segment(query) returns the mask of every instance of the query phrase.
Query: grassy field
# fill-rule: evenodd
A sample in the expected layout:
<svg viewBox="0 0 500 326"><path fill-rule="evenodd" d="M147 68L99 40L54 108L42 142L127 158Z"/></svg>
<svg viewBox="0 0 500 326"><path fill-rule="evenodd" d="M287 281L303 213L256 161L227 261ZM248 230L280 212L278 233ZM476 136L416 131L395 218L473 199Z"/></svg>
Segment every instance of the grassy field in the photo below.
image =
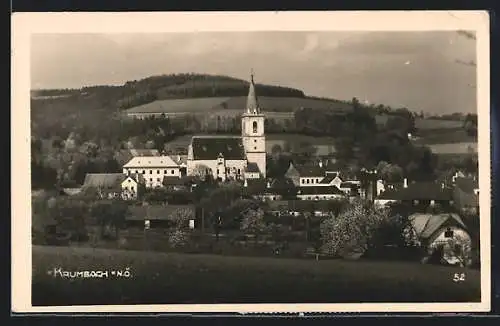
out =
<svg viewBox="0 0 500 326"><path fill-rule="evenodd" d="M427 145L432 151L433 153L438 154L457 154L478 153L478 146L477 142L463 142L461 143L436 144Z"/></svg>
<svg viewBox="0 0 500 326"><path fill-rule="evenodd" d="M451 120L429 119L415 119L415 127L418 129L426 130L431 129L449 129L462 128L463 124L463 122L459 120Z"/></svg>
<svg viewBox="0 0 500 326"><path fill-rule="evenodd" d="M135 304L204 303L294 303L380 302L455 302L480 300L480 276L479 271L440 266L423 265L416 263L328 260L305 260L270 258L230 257L207 255L169 254L100 249L33 246L32 304L36 306L45 305ZM131 278L91 278L56 278L47 273L55 268L61 268L65 271L118 270L130 268ZM466 282L457 283L452 282L454 273L466 273Z"/></svg>
<svg viewBox="0 0 500 326"><path fill-rule="evenodd" d="M160 100L131 108L124 111L127 113L153 113L164 112L165 114L172 113L195 113L218 112L222 114L225 111L233 114L236 116L242 113L246 106L247 96L237 96L235 97L190 98L180 99L172 99ZM258 98L260 106L264 112L293 112L301 108L321 109L338 112L347 112L352 109L349 104L330 100L313 99L309 98L283 97L271 97L261 96Z"/></svg>

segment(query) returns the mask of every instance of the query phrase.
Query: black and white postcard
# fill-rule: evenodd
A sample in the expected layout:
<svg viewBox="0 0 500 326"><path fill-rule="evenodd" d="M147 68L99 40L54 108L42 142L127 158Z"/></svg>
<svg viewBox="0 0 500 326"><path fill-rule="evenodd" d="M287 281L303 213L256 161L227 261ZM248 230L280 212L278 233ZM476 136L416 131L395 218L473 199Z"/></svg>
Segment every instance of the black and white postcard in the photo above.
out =
<svg viewBox="0 0 500 326"><path fill-rule="evenodd" d="M445 11L359 12L36 13L14 13L12 27L12 309L16 312L393 312L482 312L490 310L490 213L489 16L485 11Z"/></svg>

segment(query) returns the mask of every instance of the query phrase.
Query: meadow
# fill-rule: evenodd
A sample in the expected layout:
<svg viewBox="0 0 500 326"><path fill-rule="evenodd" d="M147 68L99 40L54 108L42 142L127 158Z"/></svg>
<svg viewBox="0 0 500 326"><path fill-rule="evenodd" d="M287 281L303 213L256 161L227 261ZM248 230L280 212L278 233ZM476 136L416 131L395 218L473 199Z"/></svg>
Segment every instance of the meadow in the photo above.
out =
<svg viewBox="0 0 500 326"><path fill-rule="evenodd" d="M433 153L438 154L461 154L478 153L478 142L462 142L460 143L435 144L427 145Z"/></svg>
<svg viewBox="0 0 500 326"><path fill-rule="evenodd" d="M228 303L275 303L410 302L468 302L480 300L480 271L441 266L423 265L417 263L329 260L288 259L255 257L233 257L210 255L143 252L85 248L33 246L32 275L32 302L34 306L49 305L144 304L198 303L203 304ZM130 277L89 278L61 278L48 274L56 268L60 268L64 271L93 271L130 270ZM452 281L454 273L466 273L466 281L458 283Z"/></svg>

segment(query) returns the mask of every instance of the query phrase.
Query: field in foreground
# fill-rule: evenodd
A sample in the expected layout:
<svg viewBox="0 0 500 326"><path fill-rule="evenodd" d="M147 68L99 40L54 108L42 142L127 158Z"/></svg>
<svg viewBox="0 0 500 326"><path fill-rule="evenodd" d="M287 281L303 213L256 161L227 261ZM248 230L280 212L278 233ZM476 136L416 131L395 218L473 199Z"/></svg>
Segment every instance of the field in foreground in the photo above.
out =
<svg viewBox="0 0 500 326"><path fill-rule="evenodd" d="M33 246L32 304L36 306L45 305L144 304L199 303L298 303L379 302L459 302L480 300L480 276L479 271L440 266L422 265L416 263L325 260L321 261L271 258L230 257L203 255L149 253L100 249ZM130 278L89 278L62 278L49 275L48 271L58 267L65 271L124 270L128 267L131 273ZM454 273L466 273L466 282L457 283L452 281Z"/></svg>

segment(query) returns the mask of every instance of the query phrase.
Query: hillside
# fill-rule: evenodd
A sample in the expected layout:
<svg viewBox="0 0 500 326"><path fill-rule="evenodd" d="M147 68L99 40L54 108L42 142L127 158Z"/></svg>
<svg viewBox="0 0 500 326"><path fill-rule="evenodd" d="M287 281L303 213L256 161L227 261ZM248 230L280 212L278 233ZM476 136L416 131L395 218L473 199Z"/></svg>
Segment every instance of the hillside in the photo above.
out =
<svg viewBox="0 0 500 326"><path fill-rule="evenodd" d="M224 97L247 96L249 82L244 80L231 77L223 76L200 74L173 74L169 75L152 76L141 80L129 81L120 86L100 86L84 87L80 90L76 89L63 89L33 90L31 94L33 99L43 99L94 94L104 91L119 91L122 95L115 105L123 109L159 100L168 99L210 97ZM301 90L278 86L256 84L256 91L262 96L285 97L296 97L300 98L305 96Z"/></svg>

